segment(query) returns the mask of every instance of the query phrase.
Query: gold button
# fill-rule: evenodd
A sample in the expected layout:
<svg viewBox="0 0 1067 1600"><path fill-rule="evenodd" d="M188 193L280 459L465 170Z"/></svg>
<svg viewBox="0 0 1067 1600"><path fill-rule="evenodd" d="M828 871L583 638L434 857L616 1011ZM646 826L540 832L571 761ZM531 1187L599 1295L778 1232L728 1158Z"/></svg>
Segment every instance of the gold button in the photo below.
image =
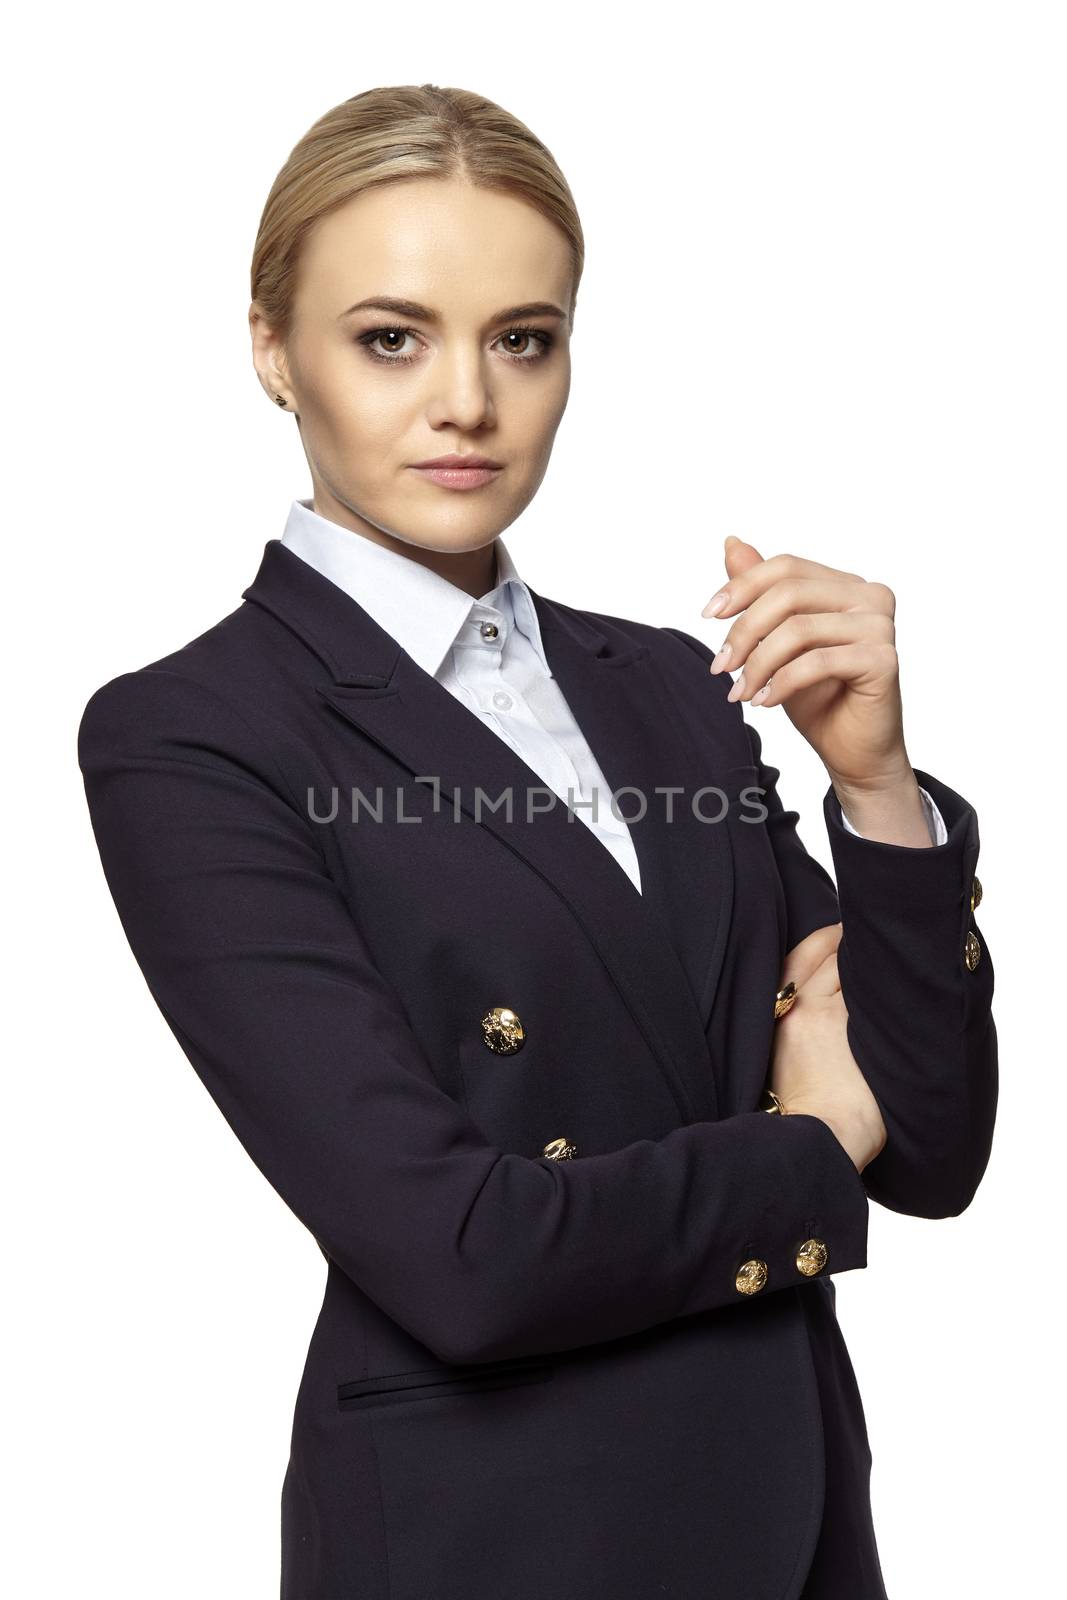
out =
<svg viewBox="0 0 1067 1600"><path fill-rule="evenodd" d="M496 1006L484 1014L481 1020L484 1041L488 1048L496 1053L503 1054L513 1053L521 1048L525 1038L525 1032L518 1014L507 1006Z"/></svg>
<svg viewBox="0 0 1067 1600"><path fill-rule="evenodd" d="M577 1147L569 1142L565 1137L559 1137L546 1144L543 1149L542 1155L551 1159L568 1159L577 1154Z"/></svg>
<svg viewBox="0 0 1067 1600"><path fill-rule="evenodd" d="M981 955L981 945L975 934L969 931L965 943L965 959L968 970L973 972L978 965Z"/></svg>
<svg viewBox="0 0 1067 1600"><path fill-rule="evenodd" d="M802 1244L796 1257L796 1267L804 1276L813 1276L822 1270L828 1258L828 1252L825 1243L817 1238L810 1238Z"/></svg>
<svg viewBox="0 0 1067 1600"><path fill-rule="evenodd" d="M972 886L970 900L970 908L972 913L981 902L983 893L981 883L977 876L972 877Z"/></svg>
<svg viewBox="0 0 1067 1600"><path fill-rule="evenodd" d="M735 1280L735 1286L740 1294L751 1295L756 1293L763 1288L767 1281L768 1271L766 1262L756 1258L752 1258L744 1263L738 1271Z"/></svg>

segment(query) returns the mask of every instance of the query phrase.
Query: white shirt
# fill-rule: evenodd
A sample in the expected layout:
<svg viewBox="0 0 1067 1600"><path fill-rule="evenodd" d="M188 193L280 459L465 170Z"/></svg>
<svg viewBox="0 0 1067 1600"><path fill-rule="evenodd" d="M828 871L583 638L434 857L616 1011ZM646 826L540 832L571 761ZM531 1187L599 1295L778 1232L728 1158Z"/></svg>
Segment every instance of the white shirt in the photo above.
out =
<svg viewBox="0 0 1067 1600"><path fill-rule="evenodd" d="M558 686L547 661L532 598L500 536L496 538L497 583L478 599L422 564L317 514L308 500L293 500L282 536L281 543L358 602L416 662L512 748L609 848L640 892L639 862L627 822L611 810L612 792ZM921 790L934 843L944 843L948 834L938 808L925 790ZM846 829L858 833L842 814Z"/></svg>

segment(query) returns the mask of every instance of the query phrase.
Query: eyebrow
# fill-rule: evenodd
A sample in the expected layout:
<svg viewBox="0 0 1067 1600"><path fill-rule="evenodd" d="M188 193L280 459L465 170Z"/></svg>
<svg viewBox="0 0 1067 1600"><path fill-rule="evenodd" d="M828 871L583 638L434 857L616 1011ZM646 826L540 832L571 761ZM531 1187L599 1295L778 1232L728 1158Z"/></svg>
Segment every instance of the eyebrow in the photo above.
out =
<svg viewBox="0 0 1067 1600"><path fill-rule="evenodd" d="M440 323L439 314L429 308L411 300L387 296L375 296L355 303L340 314L338 321L359 310L378 310L430 323ZM550 316L566 321L566 314L553 302L541 301L506 308L489 320L494 323L538 316Z"/></svg>

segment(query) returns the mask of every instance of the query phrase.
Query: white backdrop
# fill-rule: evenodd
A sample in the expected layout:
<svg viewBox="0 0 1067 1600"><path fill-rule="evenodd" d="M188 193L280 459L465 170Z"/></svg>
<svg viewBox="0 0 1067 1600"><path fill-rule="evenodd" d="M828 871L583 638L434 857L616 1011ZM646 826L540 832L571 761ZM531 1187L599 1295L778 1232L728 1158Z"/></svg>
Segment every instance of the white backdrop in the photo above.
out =
<svg viewBox="0 0 1067 1600"><path fill-rule="evenodd" d="M725 534L861 572L894 588L909 756L976 805L982 836L980 928L996 966L1002 1088L997 1139L985 1182L962 1217L930 1223L872 1207L868 1270L838 1276L838 1310L868 1412L876 1526L891 1600L1043 1594L1060 1574L1062 1285L1063 848L1053 800L1062 741L1065 307L1063 9L1053 4L775 4L580 13L572 6L368 9L310 4L52 7L18 23L6 98L6 493L9 990L5 1232L8 1513L4 1576L18 1600L83 1594L105 1573L107 1600L248 1600L277 1594L278 1504L295 1392L326 1276L318 1248L247 1158L172 1038L125 943L95 852L74 748L78 717L94 688L181 645L233 609L308 478L293 418L271 406L254 377L246 319L250 250L267 189L290 148L322 111L373 84L438 82L480 90L526 120L559 158L582 212L589 260L578 298L571 398L545 484L505 539L526 579L548 596L721 640L728 626L699 616L721 579ZM821 812L826 772L780 708L748 707L812 853L832 865Z"/></svg>

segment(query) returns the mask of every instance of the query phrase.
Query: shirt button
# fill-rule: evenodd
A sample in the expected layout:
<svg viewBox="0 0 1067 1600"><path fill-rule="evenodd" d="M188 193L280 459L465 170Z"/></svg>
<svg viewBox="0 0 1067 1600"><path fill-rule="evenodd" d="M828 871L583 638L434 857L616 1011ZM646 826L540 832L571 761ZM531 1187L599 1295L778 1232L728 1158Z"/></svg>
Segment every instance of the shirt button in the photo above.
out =
<svg viewBox="0 0 1067 1600"><path fill-rule="evenodd" d="M510 696L502 691L497 691L493 694L492 703L497 707L503 709L511 708L512 700Z"/></svg>
<svg viewBox="0 0 1067 1600"><path fill-rule="evenodd" d="M480 631L483 638L495 638L498 633L498 627L494 622L486 620L480 624Z"/></svg>

